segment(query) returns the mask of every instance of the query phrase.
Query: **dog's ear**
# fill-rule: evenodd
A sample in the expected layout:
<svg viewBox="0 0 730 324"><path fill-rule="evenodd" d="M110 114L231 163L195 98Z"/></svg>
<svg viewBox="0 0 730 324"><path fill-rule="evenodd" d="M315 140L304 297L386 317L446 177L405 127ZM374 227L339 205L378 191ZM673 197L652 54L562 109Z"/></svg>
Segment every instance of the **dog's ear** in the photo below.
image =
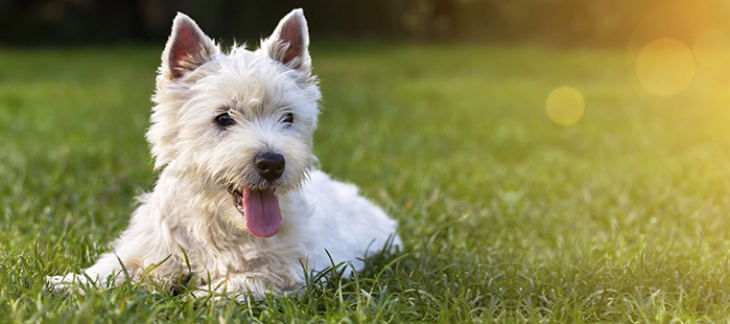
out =
<svg viewBox="0 0 730 324"><path fill-rule="evenodd" d="M218 48L210 38L204 34L194 21L186 15L178 12L174 20L171 34L162 55L162 63L161 70L162 74L173 80L177 79L200 66L210 60L212 55L218 51Z"/></svg>
<svg viewBox="0 0 730 324"><path fill-rule="evenodd" d="M300 70L307 73L311 72L311 59L308 51L309 41L309 37L307 23L301 8L293 10L281 20L271 36L261 42L261 48L268 57L285 65L291 68Z"/></svg>

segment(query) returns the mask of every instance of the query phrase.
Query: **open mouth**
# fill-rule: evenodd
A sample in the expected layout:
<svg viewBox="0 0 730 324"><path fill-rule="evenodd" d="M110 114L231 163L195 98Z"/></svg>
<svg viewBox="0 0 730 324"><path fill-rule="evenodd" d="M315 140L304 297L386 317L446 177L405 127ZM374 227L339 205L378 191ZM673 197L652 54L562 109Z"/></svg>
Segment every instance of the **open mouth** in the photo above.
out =
<svg viewBox="0 0 730 324"><path fill-rule="evenodd" d="M265 238L273 236L280 230L282 218L278 199L275 194L275 188L270 187L263 189L253 189L245 187L236 188L231 186L227 189L233 198L236 209L244 216L247 227L252 234L258 237Z"/></svg>

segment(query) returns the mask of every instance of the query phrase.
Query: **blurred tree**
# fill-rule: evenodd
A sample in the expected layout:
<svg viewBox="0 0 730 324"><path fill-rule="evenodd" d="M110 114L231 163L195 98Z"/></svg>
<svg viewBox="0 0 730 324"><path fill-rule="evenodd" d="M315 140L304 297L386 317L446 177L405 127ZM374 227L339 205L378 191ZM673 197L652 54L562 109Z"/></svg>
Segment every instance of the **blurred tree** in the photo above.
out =
<svg viewBox="0 0 730 324"><path fill-rule="evenodd" d="M171 21L177 11L185 12L195 19L208 34L217 39L235 37L240 40L255 40L268 34L282 16L293 8L304 7L312 34L341 37L374 38L389 40L446 41L536 42L556 46L594 45L607 46L625 45L639 27L674 34L680 29L711 17L719 26L728 20L728 2L723 0L590 0L375 0L365 1L343 0L287 0L265 1L217 0L198 1L187 0L0 0L0 44L69 44L123 41L162 41L168 35ZM689 4L679 11L682 23L672 23L676 18L654 19L651 24L644 23L647 16L677 3Z"/></svg>

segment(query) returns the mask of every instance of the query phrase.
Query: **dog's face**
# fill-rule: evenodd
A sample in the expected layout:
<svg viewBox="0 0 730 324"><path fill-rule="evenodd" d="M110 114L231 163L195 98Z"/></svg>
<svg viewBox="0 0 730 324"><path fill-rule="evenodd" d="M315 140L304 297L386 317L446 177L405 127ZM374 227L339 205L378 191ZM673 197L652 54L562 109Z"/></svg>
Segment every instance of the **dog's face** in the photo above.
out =
<svg viewBox="0 0 730 324"><path fill-rule="evenodd" d="M154 100L156 104L147 136L158 168L168 165L184 176L193 177L200 187L227 190L232 197L231 202L245 217L246 226L255 236L268 237L277 233L282 221L276 194L296 189L302 184L315 157L311 154L312 134L316 126L320 93L311 71L311 60L308 53L308 35L306 23L301 10L294 10L282 20L270 38L262 41L260 48L253 52L239 46L226 54L198 28L194 21L181 13L175 18L172 31L162 57Z"/></svg>

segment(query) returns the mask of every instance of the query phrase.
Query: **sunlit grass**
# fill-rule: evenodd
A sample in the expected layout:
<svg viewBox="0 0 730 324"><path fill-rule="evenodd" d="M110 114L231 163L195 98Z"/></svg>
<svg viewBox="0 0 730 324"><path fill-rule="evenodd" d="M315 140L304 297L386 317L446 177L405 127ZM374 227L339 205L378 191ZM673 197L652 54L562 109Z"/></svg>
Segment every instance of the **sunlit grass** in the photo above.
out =
<svg viewBox="0 0 730 324"><path fill-rule="evenodd" d="M699 94L722 96L730 87L730 78L695 76L690 87L703 89L663 107L651 104L637 94L632 67L623 51L554 51L526 48L457 46L427 47L331 43L313 48L314 64L324 92L324 110L314 142L323 169L337 178L358 184L364 193L399 221L407 255L391 265L397 256L375 258L358 277L310 285L301 299L272 297L257 303L217 306L187 300L190 292L154 293L150 287L129 284L84 295L46 294L42 278L88 267L126 224L137 194L150 189L155 180L144 137L160 48L127 47L71 50L19 50L0 53L0 270L0 319L9 322L199 322L483 322L603 322L726 321L730 302L730 221L727 215L730 208L730 115L722 100L708 100ZM568 128L552 122L544 107L552 90L565 84L574 88L585 98L585 114Z"/></svg>

